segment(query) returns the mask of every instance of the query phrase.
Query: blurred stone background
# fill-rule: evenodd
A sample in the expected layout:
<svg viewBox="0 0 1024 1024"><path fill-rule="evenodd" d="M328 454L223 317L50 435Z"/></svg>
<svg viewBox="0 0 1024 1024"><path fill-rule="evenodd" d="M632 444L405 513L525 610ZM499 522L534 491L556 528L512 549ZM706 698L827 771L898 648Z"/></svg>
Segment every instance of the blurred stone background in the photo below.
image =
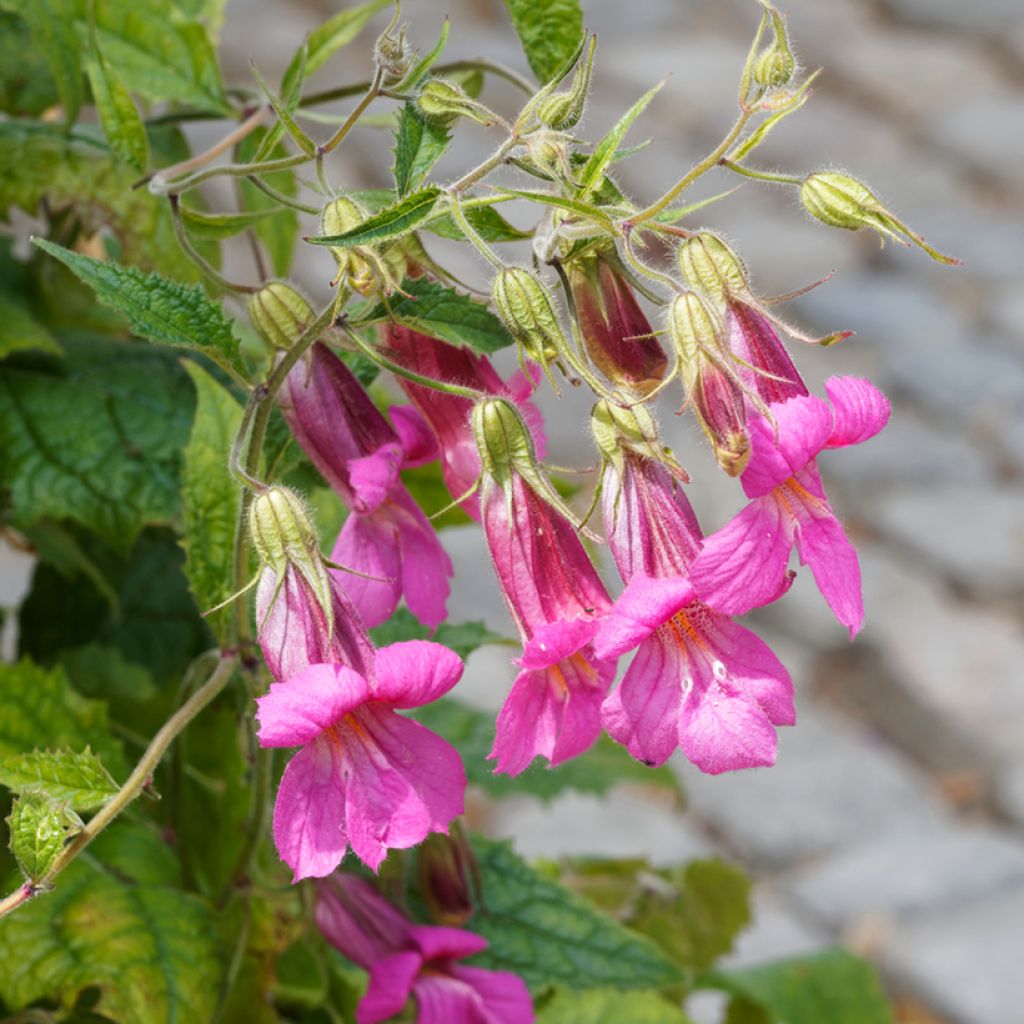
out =
<svg viewBox="0 0 1024 1024"><path fill-rule="evenodd" d="M833 281L791 304L785 314L813 330L854 329L857 335L835 349L794 352L812 388L833 372L870 375L892 397L895 413L885 433L864 447L824 455L822 475L861 552L868 616L866 630L851 647L804 571L783 603L757 617L756 626L788 665L797 684L799 725L783 732L777 767L711 779L678 762L689 805L677 810L656 793L622 788L608 803L571 795L546 808L527 799L507 803L484 822L496 834L516 834L525 854L594 852L674 861L714 852L743 863L758 880L756 923L733 956L746 963L841 942L875 959L901 1000L901 1021L1009 1024L1024 1021L1024 607L1024 173L1024 0L783 0L802 65L825 68L810 104L778 128L752 162L797 173L827 166L855 173L936 246L965 260L960 269L938 267L917 250L879 249L875 236L825 229L802 214L792 192L745 180L738 194L697 216L728 235L747 259L761 294L786 293L835 270ZM629 137L654 144L620 167L619 182L638 200L651 200L716 143L734 118L737 77L759 15L754 0L584 0L588 27L600 35L593 98L580 134L597 139L641 93L669 72L672 77ZM342 7L336 0L230 0L222 38L227 81L246 82L250 56L273 82L307 31ZM484 56L526 69L500 0L412 0L402 10L420 49L431 47L446 13L453 20L447 58ZM694 477L689 494L709 533L742 504L742 493L709 460L699 430L668 407L663 415L664 433ZM451 607L455 620L484 618L495 630L511 629L476 527L443 534L458 567ZM329 170L342 188L387 184L390 133L366 127L353 133ZM557 402L545 391L552 463L592 466L585 395ZM512 676L506 648L474 654L462 695L496 709ZM315 75L317 89L369 77L369 33ZM490 152L496 137L475 125L461 125L457 144L436 171L442 180ZM309 292L321 295L335 268L324 250L303 247L295 271ZM434 252L468 280L483 281L485 269L466 246L434 244ZM696 186L695 199L741 182L721 170ZM516 110L517 94L498 83L484 95L503 113ZM0 604L16 604L21 584L7 559ZM711 1001L692 1008L696 1020L717 1020ZM235 275L253 272L239 249Z"/></svg>

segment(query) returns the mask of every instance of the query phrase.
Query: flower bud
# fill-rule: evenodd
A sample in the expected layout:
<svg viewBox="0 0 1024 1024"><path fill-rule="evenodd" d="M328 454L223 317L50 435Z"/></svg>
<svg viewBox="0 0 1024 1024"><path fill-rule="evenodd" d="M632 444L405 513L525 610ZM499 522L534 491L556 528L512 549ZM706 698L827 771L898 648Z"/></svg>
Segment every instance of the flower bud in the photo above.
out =
<svg viewBox="0 0 1024 1024"><path fill-rule="evenodd" d="M766 88L774 88L783 86L790 82L796 69L796 61L788 40L784 21L778 13L772 11L774 38L772 42L759 56L753 65L753 77L758 84Z"/></svg>
<svg viewBox="0 0 1024 1024"><path fill-rule="evenodd" d="M514 405L504 399L494 398L480 401L473 408L471 415L471 425L484 472L500 483L507 483L514 470L526 478L538 471L532 436Z"/></svg>
<svg viewBox="0 0 1024 1024"><path fill-rule="evenodd" d="M569 270L569 278L581 339L591 361L615 385L627 386L642 395L648 395L665 376L668 360L636 298L631 287L615 263L602 253L572 261Z"/></svg>
<svg viewBox="0 0 1024 1024"><path fill-rule="evenodd" d="M262 339L274 348L290 350L316 317L310 304L297 290L287 283L276 281L263 286L249 301L248 312L251 323Z"/></svg>
<svg viewBox="0 0 1024 1024"><path fill-rule="evenodd" d="M360 294L366 295L374 289L376 282L373 266L363 253L362 247L349 247L337 246L329 249L339 268L338 280L345 279L349 286ZM365 213L356 203L347 197L339 197L331 202L324 208L322 216L322 226L324 235L340 235L352 230L362 224L365 219Z"/></svg>
<svg viewBox="0 0 1024 1024"><path fill-rule="evenodd" d="M421 893L432 918L444 926L459 927L471 918L475 911L475 897L480 885L479 870L471 845L460 831L453 829L450 835L439 833L429 835L419 848L417 860Z"/></svg>
<svg viewBox="0 0 1024 1024"><path fill-rule="evenodd" d="M383 76L382 84L387 85L395 84L405 77L412 65L414 57L406 42L406 26L402 25L398 30L397 34L393 34L394 21L386 31L379 36L375 44L374 57L376 66L381 69Z"/></svg>
<svg viewBox="0 0 1024 1024"><path fill-rule="evenodd" d="M678 355L679 366L685 389L687 403L692 403L697 418L710 441L717 461L730 476L742 473L750 457L750 443L746 425L746 409L743 391L723 352L722 342L724 324L716 309L709 307L695 292L685 292L674 298L668 316L668 330Z"/></svg>
<svg viewBox="0 0 1024 1024"><path fill-rule="evenodd" d="M417 100L417 106L424 116L431 120L446 123L460 117L468 117L486 126L494 125L494 115L482 104L471 98L455 83L447 79L433 78L425 84Z"/></svg>
<svg viewBox="0 0 1024 1024"><path fill-rule="evenodd" d="M302 563L320 552L315 529L300 497L291 489L281 486L274 486L255 497L251 505L249 527L253 545L261 561L272 568L276 573L281 574L289 562Z"/></svg>
<svg viewBox="0 0 1024 1024"><path fill-rule="evenodd" d="M510 267L499 270L492 285L492 297L496 310L515 340L522 348L526 356L545 366L559 356L568 346L549 295L542 282L523 267Z"/></svg>
<svg viewBox="0 0 1024 1024"><path fill-rule="evenodd" d="M805 209L818 220L830 226L853 230L869 227L877 231L882 239L887 236L904 245L915 243L935 260L950 265L959 264L959 260L942 254L926 243L924 239L895 217L865 185L850 176L836 172L816 172L805 178L801 186L800 197Z"/></svg>
<svg viewBox="0 0 1024 1024"><path fill-rule="evenodd" d="M564 137L554 132L534 132L526 141L528 162L544 175L554 180L569 183L574 182L568 147Z"/></svg>
<svg viewBox="0 0 1024 1024"><path fill-rule="evenodd" d="M709 298L723 303L728 294L742 293L747 290L748 279L743 263L733 250L719 236L706 231L702 231L685 240L677 250L678 265L685 280L691 287L701 291Z"/></svg>
<svg viewBox="0 0 1024 1024"><path fill-rule="evenodd" d="M582 117L588 93L596 43L596 37L592 37L586 61L578 65L572 84L568 90L549 95L540 102L536 109L536 117L543 126L559 131L572 129Z"/></svg>
<svg viewBox="0 0 1024 1024"><path fill-rule="evenodd" d="M668 448L662 445L654 418L645 406L639 404L628 407L618 405L603 399L594 406L591 417L591 430L595 443L603 458L620 469L624 451L631 451L643 457L664 463L675 475L685 477L685 472L672 456Z"/></svg>

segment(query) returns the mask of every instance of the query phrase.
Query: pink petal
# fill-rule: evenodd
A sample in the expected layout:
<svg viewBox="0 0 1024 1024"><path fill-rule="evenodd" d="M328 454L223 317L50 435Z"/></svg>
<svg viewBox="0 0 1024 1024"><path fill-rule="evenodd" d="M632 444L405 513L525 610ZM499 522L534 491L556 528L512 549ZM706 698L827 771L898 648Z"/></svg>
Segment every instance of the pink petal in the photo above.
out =
<svg viewBox="0 0 1024 1024"><path fill-rule="evenodd" d="M392 493L401 557L401 587L409 609L421 623L431 628L438 626L447 616L446 602L450 591L449 580L454 571L451 561L440 542L435 530L403 486Z"/></svg>
<svg viewBox="0 0 1024 1024"><path fill-rule="evenodd" d="M600 707L614 672L612 666L593 667L579 654L556 665L536 670L524 670L519 673L497 717L495 743L489 759L496 759L496 772L515 775L525 770L536 756L544 756L554 765L583 753L596 741L601 729Z"/></svg>
<svg viewBox="0 0 1024 1024"><path fill-rule="evenodd" d="M378 579L366 579L351 573L333 571L333 575L341 584L368 628L379 625L391 615L397 606L401 595L401 561L396 528L388 514L388 504L367 515L350 514L343 526L331 555L331 561Z"/></svg>
<svg viewBox="0 0 1024 1024"><path fill-rule="evenodd" d="M420 976L414 987L418 1010L415 1024L491 1024L491 1019L486 1014L482 998L471 986L448 973L425 973Z"/></svg>
<svg viewBox="0 0 1024 1024"><path fill-rule="evenodd" d="M402 1011L410 996L421 967L421 958L416 952L398 952L373 964L370 970L368 988L356 1011L356 1024L379 1024L392 1018Z"/></svg>
<svg viewBox="0 0 1024 1024"><path fill-rule="evenodd" d="M348 464L349 482L354 493L353 512L360 514L370 513L381 505L397 481L402 458L402 451L398 442L383 446L370 454L350 460Z"/></svg>
<svg viewBox="0 0 1024 1024"><path fill-rule="evenodd" d="M319 738L299 751L286 766L277 794L273 824L275 841L280 856L294 871L293 883L308 877L323 877L330 874L343 859L348 844L345 830L346 796L340 750L325 738Z"/></svg>
<svg viewBox="0 0 1024 1024"><path fill-rule="evenodd" d="M592 641L599 627L599 621L592 618L582 618L569 621L558 621L539 625L534 629L532 637L525 645L522 656L517 663L524 669L542 669L555 664L575 653Z"/></svg>
<svg viewBox="0 0 1024 1024"><path fill-rule="evenodd" d="M751 458L740 479L747 497L753 498L766 494L800 470L827 445L832 429L832 411L826 402L815 396L798 396L770 407L775 423L774 427L764 416L752 413L747 420L751 444Z"/></svg>
<svg viewBox="0 0 1024 1024"><path fill-rule="evenodd" d="M819 589L838 620L849 629L851 640L863 627L864 613L860 567L856 551L846 535L841 524L826 502L807 502L797 507L796 548L802 563L809 566Z"/></svg>
<svg viewBox="0 0 1024 1024"><path fill-rule="evenodd" d="M618 656L636 647L683 606L694 600L695 594L690 582L683 578L657 579L639 575L633 577L602 622L594 642L596 655L603 660Z"/></svg>
<svg viewBox="0 0 1024 1024"><path fill-rule="evenodd" d="M794 523L786 507L771 494L753 500L722 528L706 538L702 549L691 568L690 578L701 601L720 611L732 614L741 614L776 600L787 588L787 566L793 541Z"/></svg>
<svg viewBox="0 0 1024 1024"><path fill-rule="evenodd" d="M350 765L346 824L352 848L368 867L376 871L390 848L406 849L422 841L429 832L446 831L450 822L462 812L466 778L460 756L447 742L417 723L385 709L370 706L358 714L358 729L346 729L344 739Z"/></svg>
<svg viewBox="0 0 1024 1024"><path fill-rule="evenodd" d="M487 940L472 932L456 928L432 926L413 926L409 931L410 937L425 961L450 959L459 959L477 954L486 949L488 945Z"/></svg>
<svg viewBox="0 0 1024 1024"><path fill-rule="evenodd" d="M407 948L410 922L395 906L381 896L375 887L365 880L348 872L336 872L316 883L315 922L326 939L348 959L368 970L372 964L398 950Z"/></svg>
<svg viewBox="0 0 1024 1024"><path fill-rule="evenodd" d="M888 421L891 410L889 402L883 393L869 381L861 378L832 376L825 383L825 388L833 407L833 428L826 447L834 448L858 444L868 440L882 430Z"/></svg>
<svg viewBox="0 0 1024 1024"><path fill-rule="evenodd" d="M617 689L604 701L601 714L604 726L611 737L627 748L633 757L649 766L657 766L666 762L679 745L679 714L682 694L681 682L686 673L686 659L682 649L655 633L643 641Z"/></svg>
<svg viewBox="0 0 1024 1024"><path fill-rule="evenodd" d="M370 698L366 679L342 665L320 664L311 666L284 682L273 683L266 695L257 699L257 716L260 745L264 747L293 747L310 743L344 716Z"/></svg>
<svg viewBox="0 0 1024 1024"><path fill-rule="evenodd" d="M389 411L394 428L400 439L403 452L403 465L413 467L433 462L439 458L440 450L436 437L424 417L412 406L392 406Z"/></svg>
<svg viewBox="0 0 1024 1024"><path fill-rule="evenodd" d="M412 640L393 644L378 650L375 663L376 685L373 699L401 708L418 707L438 699L450 690L460 679L464 666L460 657L444 645L428 641Z"/></svg>
<svg viewBox="0 0 1024 1024"><path fill-rule="evenodd" d="M456 964L451 969L452 976L474 988L481 998L488 1013L487 1024L533 1024L535 1017L531 998L524 982L519 976L508 972L493 971Z"/></svg>

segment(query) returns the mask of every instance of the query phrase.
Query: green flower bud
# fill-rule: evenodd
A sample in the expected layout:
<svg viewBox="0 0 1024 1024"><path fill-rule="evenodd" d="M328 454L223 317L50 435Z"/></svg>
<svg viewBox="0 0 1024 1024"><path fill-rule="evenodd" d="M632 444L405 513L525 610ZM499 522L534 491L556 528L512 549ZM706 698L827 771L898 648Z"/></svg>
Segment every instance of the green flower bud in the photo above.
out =
<svg viewBox="0 0 1024 1024"><path fill-rule="evenodd" d="M747 290L748 278L742 261L730 247L719 237L710 232L702 231L686 239L677 249L677 261L684 279L692 288L699 289L709 298L721 303L731 294L743 293Z"/></svg>
<svg viewBox="0 0 1024 1024"><path fill-rule="evenodd" d="M249 301L248 312L251 323L262 339L274 348L287 350L291 349L315 318L314 312L309 302L291 285L277 281L264 286Z"/></svg>
<svg viewBox="0 0 1024 1024"><path fill-rule="evenodd" d="M375 63L383 72L383 84L390 85L399 82L411 69L414 57L406 42L406 26L401 26L396 34L392 34L394 22L376 41L374 52Z"/></svg>
<svg viewBox="0 0 1024 1024"><path fill-rule="evenodd" d="M717 349L725 330L724 320L717 310L707 304L696 292L687 291L675 296L669 308L667 324L669 334L678 357L679 369L687 395L691 392L699 376L701 361L701 352L706 349Z"/></svg>
<svg viewBox="0 0 1024 1024"><path fill-rule="evenodd" d="M566 349L567 343L549 295L543 284L524 267L509 267L498 271L492 286L492 298L499 315L517 343L521 346L528 357L545 366Z"/></svg>
<svg viewBox="0 0 1024 1024"><path fill-rule="evenodd" d="M830 226L851 230L867 227L874 229L882 239L889 237L903 245L916 244L938 262L953 265L961 263L958 259L942 254L926 243L924 239L895 217L865 185L850 176L836 172L817 172L808 176L801 185L800 196L805 209L818 220Z"/></svg>
<svg viewBox="0 0 1024 1024"><path fill-rule="evenodd" d="M427 119L445 123L460 117L468 117L486 126L494 125L494 115L482 104L471 98L455 83L447 79L433 78L425 84L416 102L419 109Z"/></svg>
<svg viewBox="0 0 1024 1024"><path fill-rule="evenodd" d="M376 289L377 281L373 263L366 257L364 247L347 247L337 246L329 249L340 271L336 280L343 280L354 290L360 294L366 295ZM358 227L365 219L365 212L349 197L339 197L331 202L323 209L322 226L324 235L341 235Z"/></svg>
<svg viewBox="0 0 1024 1024"><path fill-rule="evenodd" d="M774 40L759 56L754 64L753 73L754 80L763 87L768 88L782 87L791 81L796 68L796 61L789 43L784 21L779 14L773 10L771 14L774 33Z"/></svg>
<svg viewBox="0 0 1024 1024"><path fill-rule="evenodd" d="M527 427L520 414L510 402L496 398L480 401L474 406L471 415L471 424L484 472L500 483L505 484L515 471L527 478L537 472L537 462L532 438Z"/></svg>
<svg viewBox="0 0 1024 1024"><path fill-rule="evenodd" d="M591 430L595 443L603 458L621 469L623 451L628 450L647 458L666 463L676 474L683 474L683 470L672 457L668 449L661 444L655 419L645 406L639 404L629 407L624 407L603 399L594 406L591 418Z"/></svg>
<svg viewBox="0 0 1024 1024"><path fill-rule="evenodd" d="M572 84L568 90L552 94L543 98L537 106L535 113L538 120L545 127L559 131L571 129L581 120L588 93L596 43L596 37L592 37L586 60L578 65Z"/></svg>

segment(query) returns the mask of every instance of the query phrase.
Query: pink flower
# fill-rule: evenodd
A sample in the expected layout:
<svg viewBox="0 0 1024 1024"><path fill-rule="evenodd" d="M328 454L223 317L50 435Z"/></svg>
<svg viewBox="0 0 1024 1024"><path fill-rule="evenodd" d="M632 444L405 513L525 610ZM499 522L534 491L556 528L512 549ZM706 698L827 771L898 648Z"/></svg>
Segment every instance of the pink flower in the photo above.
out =
<svg viewBox="0 0 1024 1024"><path fill-rule="evenodd" d="M679 746L691 762L707 773L774 764L777 742L774 726L794 723L792 682L786 670L763 641L699 599L685 575L701 544L701 534L689 502L663 465L626 450L618 465L608 464L604 486L604 514L609 543L626 587L598 631L593 647L599 657L611 658L638 649L618 688L603 703L602 716L605 729L636 758L652 766L664 763Z"/></svg>
<svg viewBox="0 0 1024 1024"><path fill-rule="evenodd" d="M461 959L484 951L488 941L475 934L461 929L416 925L380 896L367 881L343 873L317 884L316 921L325 938L350 960L369 971L369 986L356 1011L356 1024L378 1024L401 1013L411 996L417 1003L416 1024L532 1024L534 1016L530 995L522 979L512 973L492 971L460 964Z"/></svg>
<svg viewBox="0 0 1024 1024"><path fill-rule="evenodd" d="M771 406L774 425L761 415L751 417L752 457L740 481L751 502L725 526L707 539L690 576L701 599L734 615L774 600L786 575L790 551L795 546L802 563L808 564L821 592L839 621L850 629L851 638L862 628L864 616L860 572L856 553L828 502L814 459L822 450L861 443L878 433L889 419L890 407L884 395L868 381L851 377L832 377L824 384L831 404L815 396L798 396Z"/></svg>
<svg viewBox="0 0 1024 1024"><path fill-rule="evenodd" d="M475 389L483 395L506 397L515 403L530 426L540 457L544 455L545 440L541 413L529 399L537 382L521 372L514 374L506 384L486 357L394 324L388 324L380 330L388 355L405 368L431 379ZM439 450L445 483L453 499L462 499L478 481L482 468L470 424L472 401L415 383L403 378L396 378L422 419L417 424L409 410L393 409L392 415L407 452L425 453L428 449L421 431L433 432ZM479 497L474 494L460 502L462 507L473 519L480 520Z"/></svg>
<svg viewBox="0 0 1024 1024"><path fill-rule="evenodd" d="M600 733L600 705L614 675L614 665L597 663L591 647L600 619L612 604L571 522L566 517L558 497L543 480L536 465L525 424L509 403L492 399L474 408L474 427L485 468L480 495L484 529L497 578L524 645L519 673L497 719L496 741L489 757L497 760L496 770L513 775L521 773L538 754L555 765L576 756L590 747Z"/></svg>
<svg viewBox="0 0 1024 1024"><path fill-rule="evenodd" d="M332 561L379 579L367 579L345 572L338 576L369 628L379 624L391 615L403 595L411 611L426 625L434 627L444 620L452 566L433 529L402 483L399 474L403 461L403 443L350 370L320 341L289 374L280 398L283 414L302 449L351 510L332 553Z"/></svg>
<svg viewBox="0 0 1024 1024"><path fill-rule="evenodd" d="M314 664L272 687L258 702L259 743L265 747L303 747L286 766L278 791L274 819L275 842L282 858L293 870L295 879L326 876L339 865L349 846L366 865L376 871L389 848L409 849L431 832L442 831L462 812L466 778L459 755L444 740L395 710L425 705L447 693L461 677L462 661L445 646L423 641L397 643L376 652L370 676L339 664Z"/></svg>

